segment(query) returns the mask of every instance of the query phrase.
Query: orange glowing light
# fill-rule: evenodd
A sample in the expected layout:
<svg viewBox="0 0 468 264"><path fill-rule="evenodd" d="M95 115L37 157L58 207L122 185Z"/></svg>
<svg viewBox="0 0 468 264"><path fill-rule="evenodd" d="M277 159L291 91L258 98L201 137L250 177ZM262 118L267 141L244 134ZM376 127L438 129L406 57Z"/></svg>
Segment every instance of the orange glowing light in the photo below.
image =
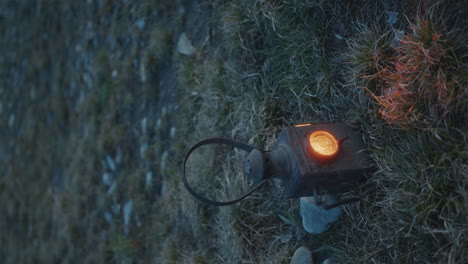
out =
<svg viewBox="0 0 468 264"><path fill-rule="evenodd" d="M312 149L315 155L316 154L322 157L329 158L333 156L337 153L339 149L339 145L338 142L333 135L325 131L320 130L312 133L309 137L309 142Z"/></svg>
<svg viewBox="0 0 468 264"><path fill-rule="evenodd" d="M307 123L309 124L298 124L293 127L300 127L311 126L311 124Z"/></svg>

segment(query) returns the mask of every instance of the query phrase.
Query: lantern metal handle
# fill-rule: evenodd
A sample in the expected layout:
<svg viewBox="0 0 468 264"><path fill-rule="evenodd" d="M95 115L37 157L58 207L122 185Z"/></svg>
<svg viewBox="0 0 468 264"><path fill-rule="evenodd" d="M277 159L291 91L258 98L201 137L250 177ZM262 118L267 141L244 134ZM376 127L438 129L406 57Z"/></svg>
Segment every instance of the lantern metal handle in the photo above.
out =
<svg viewBox="0 0 468 264"><path fill-rule="evenodd" d="M186 154L183 165L183 172L182 179L185 187L189 193L197 199L203 202L211 205L220 206L225 206L234 204L244 199L250 195L255 191L265 184L265 183L273 177L269 177L264 179L245 194L239 198L229 201L217 201L209 199L201 195L194 190L189 184L186 177L186 163L191 153L201 146L211 144L220 144L229 145L243 150L247 152L251 152L252 150L257 149L263 152L263 151L257 148L244 144L231 140L220 138L211 138L199 142L190 148Z"/></svg>

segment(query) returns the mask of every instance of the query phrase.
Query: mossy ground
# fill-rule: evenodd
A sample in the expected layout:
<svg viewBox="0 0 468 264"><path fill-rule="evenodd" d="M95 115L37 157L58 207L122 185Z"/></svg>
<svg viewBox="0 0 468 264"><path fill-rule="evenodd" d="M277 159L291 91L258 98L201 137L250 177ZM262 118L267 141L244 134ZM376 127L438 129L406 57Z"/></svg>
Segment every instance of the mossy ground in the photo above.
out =
<svg viewBox="0 0 468 264"><path fill-rule="evenodd" d="M246 1L143 1L138 3L106 1L71 2L53 1L31 3L10 1L2 3L0 14L1 35L0 78L0 166L5 170L0 179L0 257L7 263L65 262L180 263L288 263L295 249L303 244L311 248L317 261L332 255L338 263L467 263L467 188L467 42L466 9L462 1L366 1L361 4L353 1ZM267 149L271 147L282 127L304 122L329 122L344 121L360 130L378 169L352 194L364 197L361 202L343 207L344 214L331 230L317 236L308 235L301 227L297 201L285 198L279 182L272 182L243 203L216 209L197 202L184 189L180 179L182 158L189 146L204 138L222 136ZM198 191L225 201L242 193L252 184L242 174L243 153L225 148L203 148L189 161L190 181ZM176 52L178 36L185 31L197 50L191 57ZM131 200L132 210L127 231L123 209ZM104 183L103 173L111 174L113 185ZM396 21L391 21L389 12L399 12Z"/></svg>

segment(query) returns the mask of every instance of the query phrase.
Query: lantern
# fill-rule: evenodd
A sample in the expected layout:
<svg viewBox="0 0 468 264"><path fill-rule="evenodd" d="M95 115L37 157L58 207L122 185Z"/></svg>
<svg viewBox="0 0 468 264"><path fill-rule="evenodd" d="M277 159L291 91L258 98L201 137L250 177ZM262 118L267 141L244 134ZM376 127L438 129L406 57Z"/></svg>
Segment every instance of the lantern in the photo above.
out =
<svg viewBox="0 0 468 264"><path fill-rule="evenodd" d="M345 123L329 123L325 124L303 124L284 128L278 137L271 151L265 151L234 141L223 139L210 139L200 142L191 148L185 157L183 180L185 186L190 193L198 199L204 202L215 205L229 205L244 199L268 180L274 178L279 178L283 183L286 194L289 198L295 198L309 196L314 196L318 205L322 204L318 197L326 193L333 194L345 192L356 183L364 179L366 174L372 171L373 166L360 135ZM219 202L207 199L195 192L188 183L185 174L185 164L190 154L197 148L203 145L215 143L231 145L249 152L245 164L245 173L258 185L241 198L226 202ZM327 209L356 200L352 199L339 202L332 205L322 205Z"/></svg>

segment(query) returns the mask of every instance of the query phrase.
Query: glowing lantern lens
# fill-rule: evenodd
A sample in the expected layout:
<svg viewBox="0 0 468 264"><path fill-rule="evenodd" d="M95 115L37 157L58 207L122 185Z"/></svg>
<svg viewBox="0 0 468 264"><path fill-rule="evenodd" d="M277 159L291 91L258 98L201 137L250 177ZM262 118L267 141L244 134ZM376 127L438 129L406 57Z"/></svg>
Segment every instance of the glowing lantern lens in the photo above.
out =
<svg viewBox="0 0 468 264"><path fill-rule="evenodd" d="M325 131L316 131L309 135L309 142L312 149L314 153L320 155L318 156L326 157L330 157L334 155L338 152L338 148L339 148L338 142L333 135Z"/></svg>
<svg viewBox="0 0 468 264"><path fill-rule="evenodd" d="M300 127L311 126L311 124L309 123L305 124L298 124L293 127Z"/></svg>

